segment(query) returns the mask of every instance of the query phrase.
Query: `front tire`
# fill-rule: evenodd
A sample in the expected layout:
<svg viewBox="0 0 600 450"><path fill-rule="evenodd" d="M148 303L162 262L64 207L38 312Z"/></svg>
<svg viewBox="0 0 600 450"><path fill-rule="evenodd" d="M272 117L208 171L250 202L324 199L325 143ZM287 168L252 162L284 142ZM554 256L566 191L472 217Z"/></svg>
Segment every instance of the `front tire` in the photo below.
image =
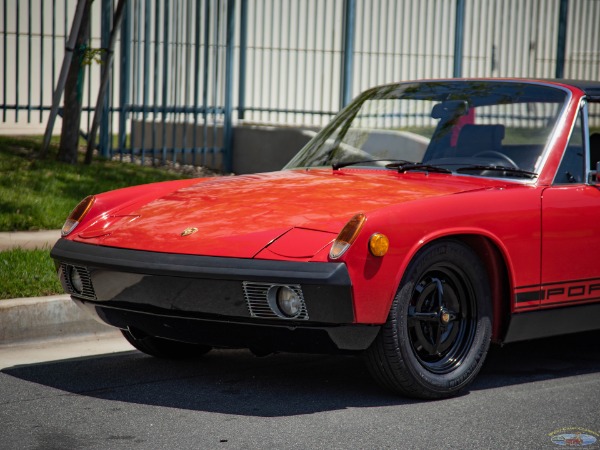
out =
<svg viewBox="0 0 600 450"><path fill-rule="evenodd" d="M129 330L120 330L127 341L138 350L148 355L163 359L187 359L198 358L209 352L213 348L209 346L186 343L152 336L147 336L139 338L134 336Z"/></svg>
<svg viewBox="0 0 600 450"><path fill-rule="evenodd" d="M492 319L490 290L487 274L481 261L471 248L457 240L445 240L433 244L420 251L409 265L395 297L386 323L365 355L371 375L384 387L400 394L416 398L431 399L450 397L457 394L472 382L483 365L490 344Z"/></svg>

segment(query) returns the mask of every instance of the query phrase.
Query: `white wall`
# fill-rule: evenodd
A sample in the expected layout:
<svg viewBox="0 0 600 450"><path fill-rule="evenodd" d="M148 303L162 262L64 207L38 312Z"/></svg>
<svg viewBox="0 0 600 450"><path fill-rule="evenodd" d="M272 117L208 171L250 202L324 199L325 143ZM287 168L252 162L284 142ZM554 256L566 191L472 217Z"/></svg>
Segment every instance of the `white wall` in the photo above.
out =
<svg viewBox="0 0 600 450"><path fill-rule="evenodd" d="M336 112L340 107L343 18L344 0L248 0L248 37L245 104L261 109ZM452 76L456 0L357 0L354 64L352 96L368 87L392 81ZM64 53L64 38L70 28L76 0L34 0L30 1L0 0L0 129L0 133L42 132L48 113L19 111L18 115L1 106L31 103L34 107L51 104L52 90L58 76ZM513 76L554 77L560 0L466 0L463 77ZM568 21L566 77L600 80L600 0L570 0ZM172 41L180 36L179 57L167 63L171 79L178 78L169 88L169 102L193 104L194 54L191 50L197 28L194 19L197 7L203 15L205 1L172 0L170 15L179 17L171 28ZM330 114L247 111L245 118L249 122L321 125L329 120ZM136 36L143 36L144 0L131 0L133 11L141 18L134 23L133 36L132 71L139 78L145 74L143 48L136 43ZM208 76L209 84L220 83L213 95L219 105L223 100L223 47L219 44L218 68L201 66L200 74ZM95 64L88 68L84 103L94 105L101 67ZM92 2L92 47L99 47L101 0ZM157 60L152 50L147 67L161 67L156 79L151 72L147 87L162 89L162 48ZM131 101L139 104L143 101L143 81L132 82ZM211 1L210 5L223 17L227 3ZM234 83L234 107L238 104L239 74L236 68ZM206 24L216 31L216 21L198 23L202 43ZM151 7L150 30L153 37L156 15ZM239 31L237 27L235 59L239 60ZM168 118L174 121L190 121L190 115ZM114 104L118 103L118 88L115 84L112 94ZM58 38L53 47L51 39L53 24ZM59 120L54 132L61 131ZM91 119L84 113L84 124ZM236 20L239 25L239 0ZM222 28L218 39L223 43ZM117 63L115 81L119 77ZM115 61L119 58L118 44Z"/></svg>

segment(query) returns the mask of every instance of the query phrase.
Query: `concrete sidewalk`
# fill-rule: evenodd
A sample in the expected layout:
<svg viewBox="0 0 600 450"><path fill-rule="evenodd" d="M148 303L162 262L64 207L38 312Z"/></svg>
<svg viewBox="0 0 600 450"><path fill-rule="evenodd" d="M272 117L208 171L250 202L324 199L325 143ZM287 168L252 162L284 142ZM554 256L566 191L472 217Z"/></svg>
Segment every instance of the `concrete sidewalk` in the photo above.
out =
<svg viewBox="0 0 600 450"><path fill-rule="evenodd" d="M7 250L14 248L33 249L39 249L46 248L50 249L61 236L60 230L43 230L39 231L11 232L0 232L0 251Z"/></svg>
<svg viewBox="0 0 600 450"><path fill-rule="evenodd" d="M86 314L72 301L68 295L56 295L47 297L0 300L0 353L3 346L53 339L65 339L78 336L87 337L91 335L101 335L118 332L113 328L100 324ZM60 230L47 230L45 231L19 232L0 232L0 251L16 248L33 249L50 249L60 237Z"/></svg>

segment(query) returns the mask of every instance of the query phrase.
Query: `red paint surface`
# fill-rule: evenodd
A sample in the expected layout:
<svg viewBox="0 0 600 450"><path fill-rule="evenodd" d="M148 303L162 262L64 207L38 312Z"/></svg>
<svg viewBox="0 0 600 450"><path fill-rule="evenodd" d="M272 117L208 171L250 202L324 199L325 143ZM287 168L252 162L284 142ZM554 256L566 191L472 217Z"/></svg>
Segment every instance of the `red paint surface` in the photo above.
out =
<svg viewBox="0 0 600 450"><path fill-rule="evenodd" d="M495 185L499 182L469 177L458 177L436 174L426 175L422 173L397 174L393 171L371 170L348 170L340 174L329 170L301 170L235 177L217 178L170 192L141 206L135 204L119 210L119 215L140 216L134 221L117 221L104 228L100 222L93 226L103 228L104 235L95 241L86 236L88 230L83 227L76 230L78 240L87 237L86 242L118 247L152 251L197 254L212 256L253 257L274 239L294 228L305 228L337 234L343 225L357 212L374 211L392 204L401 204L432 197L447 196L461 191L479 189ZM188 227L198 228L197 233L182 238L181 233Z"/></svg>

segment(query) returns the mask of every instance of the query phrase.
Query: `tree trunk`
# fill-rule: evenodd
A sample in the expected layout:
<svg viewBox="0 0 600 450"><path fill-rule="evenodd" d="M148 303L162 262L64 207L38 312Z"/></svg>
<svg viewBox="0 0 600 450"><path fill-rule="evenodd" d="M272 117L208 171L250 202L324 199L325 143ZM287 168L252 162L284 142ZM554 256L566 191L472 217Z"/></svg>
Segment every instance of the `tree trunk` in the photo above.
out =
<svg viewBox="0 0 600 450"><path fill-rule="evenodd" d="M77 164L83 93L83 89L85 74L85 68L82 63L84 54L89 40L90 26L90 16L91 0L88 0L86 4L76 43L75 45L73 58L70 66L65 85L61 135L60 141L59 152L57 158L60 161L72 164Z"/></svg>

